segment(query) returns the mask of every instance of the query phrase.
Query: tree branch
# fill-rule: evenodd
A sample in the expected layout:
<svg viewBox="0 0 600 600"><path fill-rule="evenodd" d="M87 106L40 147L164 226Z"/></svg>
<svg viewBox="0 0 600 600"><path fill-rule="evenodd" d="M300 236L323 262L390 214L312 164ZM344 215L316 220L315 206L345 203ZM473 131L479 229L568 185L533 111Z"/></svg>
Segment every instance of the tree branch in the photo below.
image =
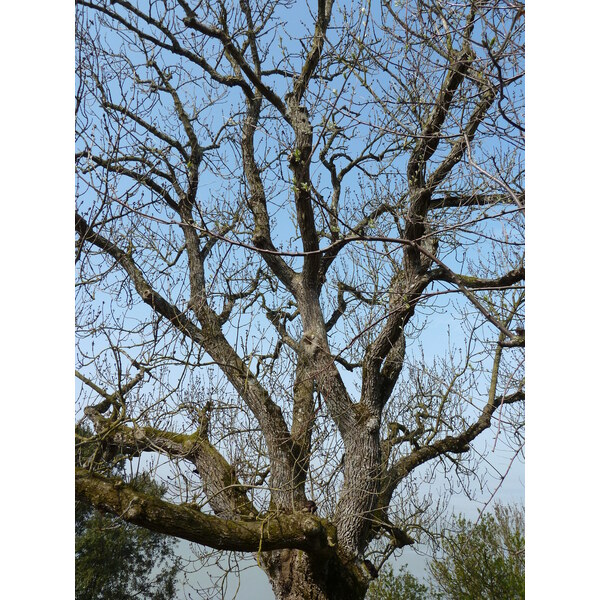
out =
<svg viewBox="0 0 600 600"><path fill-rule="evenodd" d="M387 499L388 504L391 498L391 494L400 482L404 478L417 467L438 456L448 453L463 453L469 451L469 445L481 432L490 427L492 415L502 404L506 405L525 400L525 394L523 390L519 390L510 395L496 397L484 407L478 420L461 433L455 436L448 436L429 445L416 449L409 455L398 460L388 471L387 477L389 481L382 493Z"/></svg>
<svg viewBox="0 0 600 600"><path fill-rule="evenodd" d="M257 511L245 493L245 488L240 482L230 464L209 441L207 431L210 406L206 406L202 413L198 431L190 435L160 430L149 426L136 427L132 428L120 423L114 423L100 415L100 410L95 407L86 408L85 413L93 422L98 434L102 436L102 442L118 455L129 456L138 456L143 452L157 452L167 456L182 458L194 464L202 480L204 492L211 507L217 515L229 517L241 516L252 517L257 516Z"/></svg>
<svg viewBox="0 0 600 600"><path fill-rule="evenodd" d="M322 519L307 513L297 513L286 515L267 515L264 519L242 520L227 520L202 513L196 506L187 504L173 504L138 491L120 481L93 474L81 468L76 468L76 497L91 503L96 507L112 513L129 522L163 534L174 536L220 550L247 552L268 551L287 548L295 548L310 552L331 552L336 543L335 528Z"/></svg>
<svg viewBox="0 0 600 600"><path fill-rule="evenodd" d="M202 346L219 365L240 396L250 408L260 424L269 448L269 455L272 461L273 493L277 505L292 506L292 499L289 484L292 478L291 471L294 461L290 446L290 435L281 410L272 400L267 392L231 346L221 331L218 318L210 309L197 305L197 314L202 324L202 329L198 328L184 313L169 303L149 285L131 257L107 239L93 231L83 218L76 213L76 229L82 238L98 247L114 258L127 273L143 301L154 310L168 319L183 333ZM202 294L203 283L196 284L192 280L193 292ZM198 260L193 251L189 256L190 260Z"/></svg>
<svg viewBox="0 0 600 600"><path fill-rule="evenodd" d="M525 266L520 266L497 278L492 279L475 277L466 275L456 274L444 265L444 267L433 270L429 272L430 281L443 281L462 286L469 289L484 289L504 288L515 284L525 279Z"/></svg>

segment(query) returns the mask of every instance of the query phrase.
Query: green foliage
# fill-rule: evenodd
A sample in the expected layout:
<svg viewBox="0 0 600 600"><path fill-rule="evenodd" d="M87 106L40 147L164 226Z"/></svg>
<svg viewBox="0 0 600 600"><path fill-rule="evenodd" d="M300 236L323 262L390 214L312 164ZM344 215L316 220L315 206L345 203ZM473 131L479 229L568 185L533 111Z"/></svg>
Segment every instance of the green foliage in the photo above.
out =
<svg viewBox="0 0 600 600"><path fill-rule="evenodd" d="M175 598L177 578L180 568L180 563L174 552L175 539L125 522L115 516L100 512L87 503L77 500L75 519L75 546L76 600L131 600L135 599L160 600L171 600ZM128 482L140 491L161 497L165 492L146 474L142 474ZM77 452L77 460L81 463L85 449ZM78 429L77 434L89 437L89 431Z"/></svg>
<svg viewBox="0 0 600 600"><path fill-rule="evenodd" d="M371 585L366 596L366 600L432 600L440 597L436 595L432 595L428 587L422 583L408 571L405 564L396 574L391 567L384 568L380 571L379 576Z"/></svg>
<svg viewBox="0 0 600 600"><path fill-rule="evenodd" d="M366 600L519 600L525 598L525 563L524 512L522 508L497 505L493 514L483 515L475 524L461 516L453 518L441 545L443 555L429 564L430 579L428 586L420 582L403 567L396 573L390 568L382 569L379 578L370 586Z"/></svg>
<svg viewBox="0 0 600 600"><path fill-rule="evenodd" d="M524 512L522 508L497 505L493 514L483 515L477 523L473 523L460 516L454 518L449 533L442 542L444 557L431 563L429 567L432 578L448 600L517 600L525 597L525 563Z"/></svg>

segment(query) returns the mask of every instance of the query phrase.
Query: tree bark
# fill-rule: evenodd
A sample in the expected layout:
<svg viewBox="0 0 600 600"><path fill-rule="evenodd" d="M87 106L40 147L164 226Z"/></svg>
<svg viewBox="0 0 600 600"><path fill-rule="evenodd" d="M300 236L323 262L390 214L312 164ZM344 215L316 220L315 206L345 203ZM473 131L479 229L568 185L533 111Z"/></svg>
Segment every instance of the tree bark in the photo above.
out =
<svg viewBox="0 0 600 600"><path fill-rule="evenodd" d="M357 563L350 560L345 562L337 555L326 557L316 554L310 554L299 550L288 549L280 551L272 552L267 555L261 565L267 574L277 600L362 600L365 596L370 579Z"/></svg>

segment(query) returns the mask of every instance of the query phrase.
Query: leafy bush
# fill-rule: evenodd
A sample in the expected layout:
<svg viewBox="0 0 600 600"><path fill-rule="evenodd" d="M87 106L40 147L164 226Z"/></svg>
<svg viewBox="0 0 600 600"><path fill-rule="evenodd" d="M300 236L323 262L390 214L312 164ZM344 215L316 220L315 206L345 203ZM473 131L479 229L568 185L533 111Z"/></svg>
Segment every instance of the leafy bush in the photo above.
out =
<svg viewBox="0 0 600 600"><path fill-rule="evenodd" d="M449 532L442 541L443 557L430 563L429 569L433 579L448 600L510 600L524 598L525 590L525 563L524 512L522 508L496 505L493 514L485 514L475 524L460 516L454 518Z"/></svg>
<svg viewBox="0 0 600 600"><path fill-rule="evenodd" d="M482 515L478 521L472 522L459 515L453 518L441 541L441 556L431 561L428 568L430 576L428 585L423 584L410 573L405 566L395 573L391 567L382 569L379 577L371 586L367 596L368 600L519 600L525 598L525 562L524 513L523 507L496 505L493 514Z"/></svg>

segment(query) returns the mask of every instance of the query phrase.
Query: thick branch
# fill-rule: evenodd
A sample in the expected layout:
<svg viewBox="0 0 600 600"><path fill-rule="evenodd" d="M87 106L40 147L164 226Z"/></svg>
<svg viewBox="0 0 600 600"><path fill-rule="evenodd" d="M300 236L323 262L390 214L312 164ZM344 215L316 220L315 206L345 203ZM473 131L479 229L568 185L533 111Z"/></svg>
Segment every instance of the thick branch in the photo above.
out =
<svg viewBox="0 0 600 600"><path fill-rule="evenodd" d="M459 194L447 193L439 198L432 198L428 207L433 210L448 208L479 207L500 204L510 204L514 201L511 195L507 194ZM516 193L516 195L521 204L525 205L525 192Z"/></svg>
<svg viewBox="0 0 600 600"><path fill-rule="evenodd" d="M465 43L461 52L453 57L453 62L449 65L447 74L432 111L424 126L409 160L407 168L408 181L410 186L422 186L424 182L424 168L426 163L438 147L441 138L440 132L448 114L454 95L463 81L473 59L473 55L466 37ZM468 27L469 35L472 28Z"/></svg>
<svg viewBox="0 0 600 600"><path fill-rule="evenodd" d="M331 16L333 0L318 0L318 13L313 37L311 47L300 75L295 80L292 94L296 103L300 102L319 63L327 29Z"/></svg>
<svg viewBox="0 0 600 600"><path fill-rule="evenodd" d="M132 257L113 243L99 234L93 231L83 217L76 212L75 229L82 239L102 250L112 257L125 271L134 285L141 299L155 311L165 317L180 331L195 341L202 344L204 336L202 332L185 314L159 294L149 285L141 271L135 264Z"/></svg>
<svg viewBox="0 0 600 600"><path fill-rule="evenodd" d="M427 180L426 187L430 190L437 188L450 172L459 162L463 157L475 135L476 132L494 101L496 96L496 92L495 88L491 87L484 92L478 105L472 114L467 124L462 130L462 136L454 142L447 156Z"/></svg>
<svg viewBox="0 0 600 600"><path fill-rule="evenodd" d="M524 280L525 276L525 270L524 266L517 267L504 275L494 279L488 278L481 278L453 273L450 269L445 267L430 271L429 275L430 281L443 281L457 285L459 284L469 289L482 289L505 288Z"/></svg>
<svg viewBox="0 0 600 600"><path fill-rule="evenodd" d="M429 283L426 275L419 275L412 272L402 271L394 278L390 286L390 297L388 315L380 333L367 349L363 363L363 385L361 395L361 401L379 412L390 397L403 365L405 345L404 338L404 327L413 314L422 293Z"/></svg>
<svg viewBox="0 0 600 600"><path fill-rule="evenodd" d="M292 290L295 273L277 252L272 242L269 215L267 209L266 197L263 184L255 157L254 139L261 108L260 97L252 100L246 100L247 114L243 125L241 147L242 151L244 174L249 188L250 194L248 201L253 214L255 226L254 225L253 241L258 251L267 250L261 254L263 259L288 290Z"/></svg>
<svg viewBox="0 0 600 600"><path fill-rule="evenodd" d="M261 520L227 520L202 513L197 507L187 504L176 505L138 491L120 481L93 474L81 468L76 468L76 497L90 503L96 507L110 512L131 523L168 535L174 536L220 550L248 552L266 551L288 548L295 548L310 552L326 551L335 546L335 528L321 519L308 513L268 516Z"/></svg>

